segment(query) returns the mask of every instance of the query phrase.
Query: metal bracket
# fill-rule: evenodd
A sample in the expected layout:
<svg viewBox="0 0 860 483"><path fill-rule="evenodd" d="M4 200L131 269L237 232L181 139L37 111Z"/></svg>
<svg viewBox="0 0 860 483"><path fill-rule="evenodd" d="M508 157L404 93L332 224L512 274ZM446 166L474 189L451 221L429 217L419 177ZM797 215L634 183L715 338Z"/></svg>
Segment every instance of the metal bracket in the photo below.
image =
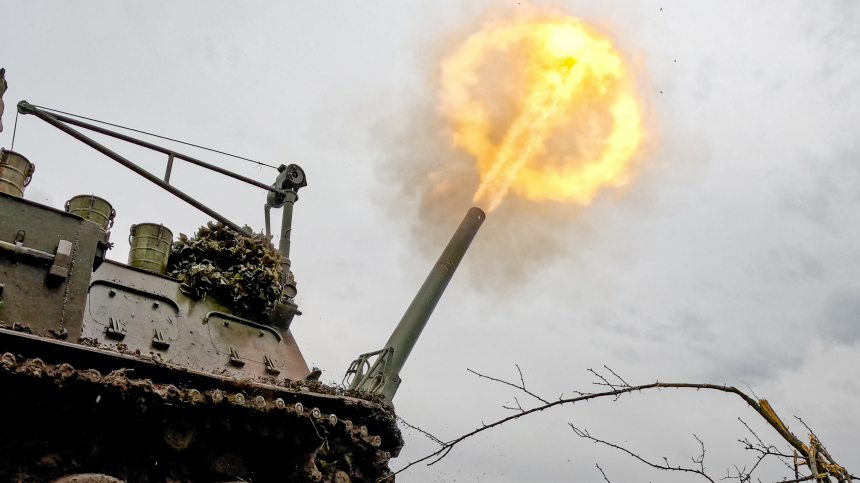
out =
<svg viewBox="0 0 860 483"><path fill-rule="evenodd" d="M266 355L264 355L264 360L266 368L266 372L271 375L276 376L281 372L277 369L274 364L272 360Z"/></svg>
<svg viewBox="0 0 860 483"><path fill-rule="evenodd" d="M242 367L245 365L245 361L242 360L234 347L230 346L230 356L229 363L237 367Z"/></svg>
<svg viewBox="0 0 860 483"><path fill-rule="evenodd" d="M389 346L384 349L360 355L357 359L352 362L346 373L342 382L351 389L360 389L371 393L380 391L385 385L386 380L389 375L388 367L394 352L394 348ZM378 356L373 365L370 364L369 359L374 356Z"/></svg>
<svg viewBox="0 0 860 483"><path fill-rule="evenodd" d="M109 316L109 324L105 331L107 337L112 338L117 340L121 340L125 338L126 332L120 320Z"/></svg>
<svg viewBox="0 0 860 483"><path fill-rule="evenodd" d="M96 251L93 262L93 271L97 270L102 263L104 262L106 251L111 249L114 245L110 241L110 232L101 230L99 234Z"/></svg>
<svg viewBox="0 0 860 483"><path fill-rule="evenodd" d="M171 307L178 313L180 309L179 305L174 300L167 296L159 293L146 291L106 280L93 280L89 288L90 292L97 285L108 287L108 295L114 298L117 294L117 290L128 292L148 298L159 300L167 304Z"/></svg>
<svg viewBox="0 0 860 483"><path fill-rule="evenodd" d="M154 328L153 331L153 336L151 344L154 348L162 350L166 350L170 348L170 343L165 339L160 329Z"/></svg>
<svg viewBox="0 0 860 483"><path fill-rule="evenodd" d="M66 240L60 240L58 246L54 259L53 264L50 268L48 273L49 277L53 277L56 279L64 279L68 278L71 259L72 243Z"/></svg>
<svg viewBox="0 0 860 483"><path fill-rule="evenodd" d="M271 327L254 322L228 313L217 311L209 311L204 318L204 323L208 323L210 318L214 316L218 318L225 319L231 321L233 321L268 332L276 338L280 342L284 339L276 330Z"/></svg>

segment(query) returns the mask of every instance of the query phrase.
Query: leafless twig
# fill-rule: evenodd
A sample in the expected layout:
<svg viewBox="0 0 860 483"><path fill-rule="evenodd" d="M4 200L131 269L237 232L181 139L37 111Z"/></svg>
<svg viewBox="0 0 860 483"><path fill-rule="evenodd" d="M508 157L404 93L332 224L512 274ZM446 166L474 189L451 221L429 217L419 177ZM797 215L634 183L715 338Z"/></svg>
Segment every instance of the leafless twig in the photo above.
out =
<svg viewBox="0 0 860 483"><path fill-rule="evenodd" d="M618 388L607 380L606 378L597 372L590 368L586 369L595 375L604 382L602 383L592 383L596 385L607 386L613 389L613 390L617 390Z"/></svg>
<svg viewBox="0 0 860 483"><path fill-rule="evenodd" d="M624 388L625 387L630 387L630 385L623 379L610 368L608 366L604 365L604 369L605 368L611 372L614 376L622 382Z"/></svg>
<svg viewBox="0 0 860 483"><path fill-rule="evenodd" d="M694 438L700 443L701 449L701 455L697 458L691 458L693 462L699 465L701 471L704 473L705 469L704 464L704 460L706 451L705 448L704 443L697 435L693 434Z"/></svg>
<svg viewBox="0 0 860 483"><path fill-rule="evenodd" d="M516 365L520 376L521 381L521 385L517 385L513 383L506 381L481 374L468 368L466 370L482 378L484 378L507 385L518 389L538 400L544 404L551 404L547 400L533 393L526 389L523 376L521 371L518 365Z"/></svg>
<svg viewBox="0 0 860 483"><path fill-rule="evenodd" d="M782 480L778 483L797 483L810 480L814 478L814 476L813 475L809 475L807 476L798 478L790 480Z"/></svg>
<svg viewBox="0 0 860 483"><path fill-rule="evenodd" d="M514 397L515 403L516 401L517 406L516 408L509 406L507 406L503 405L502 407L506 409L513 410L517 410L521 412L525 411L524 410L516 397Z"/></svg>
<svg viewBox="0 0 860 483"><path fill-rule="evenodd" d="M794 459L795 455L794 454L790 455L780 452L774 445L765 444L763 441L744 420L739 417L736 419L738 419L754 437L757 441L757 444L752 443L746 438L739 439L738 441L745 445L744 449L754 451L759 453L759 458L756 465L750 470L749 475L753 471L764 458L768 456L776 456L785 465L788 470L796 472L796 467L792 467L786 459L790 458Z"/></svg>
<svg viewBox="0 0 860 483"><path fill-rule="evenodd" d="M444 446L444 442L430 433L424 430L417 426L411 424L406 421L401 417L397 416L397 420L406 426L421 433L433 441L441 446Z"/></svg>
<svg viewBox="0 0 860 483"><path fill-rule="evenodd" d="M604 479L607 483L611 483L610 481L603 470L599 465L600 464L596 464L596 465L598 469L601 473Z"/></svg>
<svg viewBox="0 0 860 483"><path fill-rule="evenodd" d="M602 444L624 452L643 463L657 469L671 471L687 472L697 474L714 483L714 480L707 475L704 471L697 469L678 466L671 466L664 456L665 465L658 464L647 460L631 451L623 447L595 437L590 434L586 429L579 429L569 422L568 424L578 436L588 439L596 443Z"/></svg>

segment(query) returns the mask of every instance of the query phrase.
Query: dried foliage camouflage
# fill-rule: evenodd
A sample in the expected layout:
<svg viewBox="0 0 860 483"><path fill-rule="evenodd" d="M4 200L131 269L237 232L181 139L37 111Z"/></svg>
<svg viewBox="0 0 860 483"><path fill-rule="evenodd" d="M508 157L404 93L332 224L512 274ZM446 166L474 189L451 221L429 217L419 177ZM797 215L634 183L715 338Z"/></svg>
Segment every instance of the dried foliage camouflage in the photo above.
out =
<svg viewBox="0 0 860 483"><path fill-rule="evenodd" d="M181 281L180 291L198 300L207 293L244 316L256 317L273 308L285 296L284 287L288 281L294 283L292 273L285 274L281 264L282 255L264 234L255 234L251 237L243 235L220 223L210 222L198 230L196 236L190 238L183 234L174 242L168 265L168 275ZM254 233L252 229L246 226L247 231Z"/></svg>

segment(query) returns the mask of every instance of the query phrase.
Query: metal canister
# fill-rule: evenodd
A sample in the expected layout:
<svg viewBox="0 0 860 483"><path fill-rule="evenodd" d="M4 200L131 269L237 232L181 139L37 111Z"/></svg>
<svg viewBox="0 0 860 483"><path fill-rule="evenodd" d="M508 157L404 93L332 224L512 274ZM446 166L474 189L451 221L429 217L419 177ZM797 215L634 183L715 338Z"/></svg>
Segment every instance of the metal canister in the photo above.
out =
<svg viewBox="0 0 860 483"><path fill-rule="evenodd" d="M23 197L25 187L30 183L32 175L35 169L35 165L18 153L0 148L0 192L6 193L19 197Z"/></svg>
<svg viewBox="0 0 860 483"><path fill-rule="evenodd" d="M167 266L171 248L173 236L172 232L161 224L142 223L136 225L132 225L129 238L130 248L128 260L128 265L162 274L166 273Z"/></svg>
<svg viewBox="0 0 860 483"><path fill-rule="evenodd" d="M105 232L110 229L113 225L116 213L111 204L103 199L93 195L78 195L67 201L65 205L65 211L80 216L85 219L99 224Z"/></svg>

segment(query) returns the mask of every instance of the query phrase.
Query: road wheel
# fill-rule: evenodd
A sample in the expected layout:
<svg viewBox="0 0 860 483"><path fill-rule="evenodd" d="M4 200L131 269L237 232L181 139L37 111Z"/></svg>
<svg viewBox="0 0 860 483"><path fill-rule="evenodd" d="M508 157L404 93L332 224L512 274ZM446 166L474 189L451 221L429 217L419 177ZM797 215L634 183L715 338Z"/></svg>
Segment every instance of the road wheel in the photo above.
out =
<svg viewBox="0 0 860 483"><path fill-rule="evenodd" d="M125 483L121 480L104 474L91 474L85 474L69 475L53 481L53 483Z"/></svg>

